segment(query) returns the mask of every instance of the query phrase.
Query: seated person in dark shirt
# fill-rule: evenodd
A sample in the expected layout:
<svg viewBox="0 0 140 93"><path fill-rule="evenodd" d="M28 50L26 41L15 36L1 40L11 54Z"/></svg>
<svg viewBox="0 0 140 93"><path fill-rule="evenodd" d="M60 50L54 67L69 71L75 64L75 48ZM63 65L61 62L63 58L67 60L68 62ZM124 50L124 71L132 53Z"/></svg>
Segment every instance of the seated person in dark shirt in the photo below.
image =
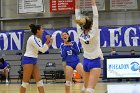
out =
<svg viewBox="0 0 140 93"><path fill-rule="evenodd" d="M135 55L135 50L133 49L130 51L131 55Z"/></svg>
<svg viewBox="0 0 140 93"><path fill-rule="evenodd" d="M6 85L8 82L8 74L9 70L7 66L8 66L6 61L2 58L0 58L0 74L4 74L6 78Z"/></svg>
<svg viewBox="0 0 140 93"><path fill-rule="evenodd" d="M113 48L115 47L111 48L111 51L110 56L118 55L118 53L117 53L115 48Z"/></svg>

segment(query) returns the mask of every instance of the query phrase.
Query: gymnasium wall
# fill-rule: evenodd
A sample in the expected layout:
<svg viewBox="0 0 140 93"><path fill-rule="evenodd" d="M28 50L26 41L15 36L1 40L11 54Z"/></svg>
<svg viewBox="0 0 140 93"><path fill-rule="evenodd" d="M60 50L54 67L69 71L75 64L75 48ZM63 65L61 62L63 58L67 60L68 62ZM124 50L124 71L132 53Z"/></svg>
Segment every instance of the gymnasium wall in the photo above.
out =
<svg viewBox="0 0 140 93"><path fill-rule="evenodd" d="M28 26L30 23L34 23L41 24L46 28L54 28L71 27L72 25L72 17L70 16L74 13L63 13L65 12L57 13L51 13L49 10L49 0L44 0L45 10L45 12L44 13L28 14L18 14L17 11L17 0L12 0L12 3L11 0L0 0L1 2L1 7L2 9L0 21L1 25L0 29L3 30L21 29L28 29ZM139 10L140 10L140 5L140 1L138 0L138 7L139 9L136 10L120 11L110 11L109 8L109 0L105 0L106 6L106 10L100 12L100 21L99 19L100 26L115 26L128 25L139 24L140 20L139 18L140 14Z"/></svg>
<svg viewBox="0 0 140 93"><path fill-rule="evenodd" d="M41 24L46 28L55 28L72 27L72 17L72 13L50 13L49 10L49 0L44 0L45 6L45 11L44 13L30 14L18 14L17 11L17 0L0 0L1 1L2 9L2 13L0 19L0 29L3 30L22 29L28 29L28 25L31 23L34 23ZM138 10L120 11L109 11L109 5L106 6L106 11L100 11L100 17L99 22L100 26L112 26L131 25L140 24L140 0L138 0L139 4L138 6L139 8ZM26 41L30 35L28 32L26 33L25 34L25 42L24 47L22 51L0 51L0 54L4 55L4 57L11 65L11 71L10 76L11 74L12 78L16 78L18 77L18 73L17 73L20 68L21 60L21 55L16 55L17 52L21 52L24 53L26 44ZM45 64L48 62L56 62L58 71L59 69L62 70L62 66L61 59L59 52L59 50L49 50L50 54L45 54L47 55L40 54L39 57L39 64L41 69L41 73L43 76L43 71L45 68ZM140 54L140 52L139 47L138 47L119 47L115 49L120 53L118 54L129 54L129 51L133 48L136 50L136 54ZM108 55L110 51L110 48L108 47L106 48L102 48L103 53L106 55ZM106 4L108 4L110 0L106 0ZM81 52L80 58L82 59L82 54Z"/></svg>

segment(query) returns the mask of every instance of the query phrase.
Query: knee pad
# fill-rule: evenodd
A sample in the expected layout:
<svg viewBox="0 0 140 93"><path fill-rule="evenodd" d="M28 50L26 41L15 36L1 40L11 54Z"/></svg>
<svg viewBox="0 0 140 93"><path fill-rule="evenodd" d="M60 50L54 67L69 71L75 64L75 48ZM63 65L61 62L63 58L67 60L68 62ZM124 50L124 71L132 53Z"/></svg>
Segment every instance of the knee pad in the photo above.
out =
<svg viewBox="0 0 140 93"><path fill-rule="evenodd" d="M43 81L41 80L37 82L37 87L44 86Z"/></svg>
<svg viewBox="0 0 140 93"><path fill-rule="evenodd" d="M28 88L26 87L30 84L26 82L22 82L22 85L21 86L25 88Z"/></svg>
<svg viewBox="0 0 140 93"><path fill-rule="evenodd" d="M87 92L86 91L86 89L84 85L82 89L81 91Z"/></svg>
<svg viewBox="0 0 140 93"><path fill-rule="evenodd" d="M94 93L94 89L92 88L87 88L86 91L90 93Z"/></svg>
<svg viewBox="0 0 140 93"><path fill-rule="evenodd" d="M72 85L71 81L66 81L65 85L67 86L71 86Z"/></svg>

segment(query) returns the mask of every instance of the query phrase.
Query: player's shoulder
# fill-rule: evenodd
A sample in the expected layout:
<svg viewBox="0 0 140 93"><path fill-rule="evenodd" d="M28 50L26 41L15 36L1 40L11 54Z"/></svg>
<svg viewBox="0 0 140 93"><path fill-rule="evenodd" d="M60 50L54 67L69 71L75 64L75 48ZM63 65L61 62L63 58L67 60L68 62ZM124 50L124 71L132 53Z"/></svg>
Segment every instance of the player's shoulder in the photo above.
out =
<svg viewBox="0 0 140 93"><path fill-rule="evenodd" d="M71 41L71 43L77 43L75 41Z"/></svg>
<svg viewBox="0 0 140 93"><path fill-rule="evenodd" d="M74 41L71 41L72 44L78 44Z"/></svg>
<svg viewBox="0 0 140 93"><path fill-rule="evenodd" d="M64 43L59 44L62 45L64 45Z"/></svg>
<svg viewBox="0 0 140 93"><path fill-rule="evenodd" d="M32 35L28 38L30 39L34 39L35 37L36 36Z"/></svg>
<svg viewBox="0 0 140 93"><path fill-rule="evenodd" d="M33 36L32 34L28 39L28 41L33 41L35 38L34 34Z"/></svg>
<svg viewBox="0 0 140 93"><path fill-rule="evenodd" d="M64 45L64 43L61 43L60 46L61 49Z"/></svg>

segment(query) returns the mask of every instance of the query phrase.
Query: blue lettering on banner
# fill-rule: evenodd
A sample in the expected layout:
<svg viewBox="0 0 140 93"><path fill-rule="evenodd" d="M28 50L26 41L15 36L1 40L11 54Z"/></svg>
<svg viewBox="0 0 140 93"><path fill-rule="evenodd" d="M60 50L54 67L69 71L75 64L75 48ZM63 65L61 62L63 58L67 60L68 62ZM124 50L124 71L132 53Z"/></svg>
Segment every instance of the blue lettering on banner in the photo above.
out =
<svg viewBox="0 0 140 93"><path fill-rule="evenodd" d="M24 35L24 31L22 30L13 30L15 31L11 31L1 32L0 35L0 50L21 50L22 49L23 41L24 37L23 39Z"/></svg>
<svg viewBox="0 0 140 93"><path fill-rule="evenodd" d="M129 46L140 46L140 26L125 26L121 27L113 29L105 28L107 27L101 28L101 34L100 39L102 48L103 47L109 47L107 46L114 47Z"/></svg>
<svg viewBox="0 0 140 93"><path fill-rule="evenodd" d="M76 42L79 46L80 48L81 46L80 42L79 44L79 39L78 35L76 31L76 28L66 28L62 29L58 29L60 30L53 29L49 30L51 29L47 29L45 30L43 35L42 38L43 44L46 40L45 36L47 35L51 35L53 38L52 48L56 49L61 47L60 46L63 41L61 38L61 33L64 32L68 32L71 38L71 40Z"/></svg>
<svg viewBox="0 0 140 93"><path fill-rule="evenodd" d="M129 69L129 64L110 64L108 67L108 69L112 70L115 69Z"/></svg>
<svg viewBox="0 0 140 93"><path fill-rule="evenodd" d="M100 26L99 32L100 30L100 43L101 47L119 47L134 46L140 46L140 26L124 26L117 28L101 27ZM61 33L65 31L69 33L72 40L76 41L80 48L81 46L81 45L79 41L78 35L76 31L76 28L65 28L57 30L55 29L46 29L43 36L44 36L43 39L44 43L45 41L45 35L47 34L52 35L53 39L52 49L53 48L55 49L60 48L60 45L62 41L61 37Z"/></svg>
<svg viewBox="0 0 140 93"><path fill-rule="evenodd" d="M99 32L100 30L100 43L101 47L118 47L135 46L140 46L140 26L123 26L118 28L100 27ZM24 32L23 30L13 30L15 31L1 32L0 35L0 50L20 50L22 49ZM53 38L53 43L51 47L51 48L56 49L60 48L60 46L63 41L61 38L61 33L65 31L69 33L72 41L74 41L79 45L77 46L81 47L81 42L80 44L79 38L77 33L76 28L65 28L61 29L58 29L60 30L54 29L45 29L45 30L42 37L43 42L44 42L46 41L46 37L45 37L47 34L52 36ZM86 38L88 38L87 36Z"/></svg>

